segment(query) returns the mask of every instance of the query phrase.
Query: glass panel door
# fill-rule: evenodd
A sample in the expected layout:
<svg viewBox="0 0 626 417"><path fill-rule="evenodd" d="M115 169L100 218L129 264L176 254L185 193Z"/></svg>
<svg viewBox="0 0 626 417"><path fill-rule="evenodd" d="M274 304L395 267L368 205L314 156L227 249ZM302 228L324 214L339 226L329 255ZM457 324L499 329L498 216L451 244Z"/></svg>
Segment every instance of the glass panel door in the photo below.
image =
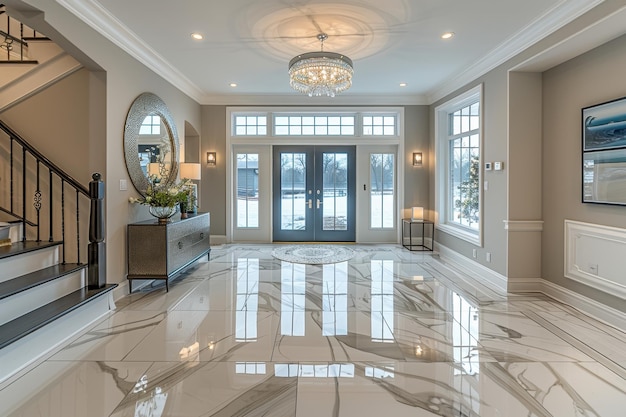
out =
<svg viewBox="0 0 626 417"><path fill-rule="evenodd" d="M316 241L355 241L355 219L355 152L355 146L316 146L315 151L315 188L316 228Z"/></svg>
<svg viewBox="0 0 626 417"><path fill-rule="evenodd" d="M355 241L355 146L274 146L274 214L273 237L275 241Z"/></svg>

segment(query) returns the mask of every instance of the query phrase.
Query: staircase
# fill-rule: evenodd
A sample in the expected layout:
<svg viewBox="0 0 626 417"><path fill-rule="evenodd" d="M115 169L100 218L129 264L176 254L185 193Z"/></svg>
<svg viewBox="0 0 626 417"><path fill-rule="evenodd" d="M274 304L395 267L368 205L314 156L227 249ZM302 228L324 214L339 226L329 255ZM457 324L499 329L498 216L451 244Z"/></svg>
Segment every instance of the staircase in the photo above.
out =
<svg viewBox="0 0 626 417"><path fill-rule="evenodd" d="M0 4L0 70L2 74L0 78L0 112L9 108L23 99L32 95L59 80L78 70L82 67L75 59L44 35L25 25L8 15L5 5Z"/></svg>
<svg viewBox="0 0 626 417"><path fill-rule="evenodd" d="M112 292L116 285L105 284L103 204L103 184L96 173L88 189L55 165L4 123L0 120L0 172L5 176L10 176L10 186L0 190L0 241L0 333L0 383L54 351L59 345L115 308ZM91 211L91 218L80 214Z"/></svg>

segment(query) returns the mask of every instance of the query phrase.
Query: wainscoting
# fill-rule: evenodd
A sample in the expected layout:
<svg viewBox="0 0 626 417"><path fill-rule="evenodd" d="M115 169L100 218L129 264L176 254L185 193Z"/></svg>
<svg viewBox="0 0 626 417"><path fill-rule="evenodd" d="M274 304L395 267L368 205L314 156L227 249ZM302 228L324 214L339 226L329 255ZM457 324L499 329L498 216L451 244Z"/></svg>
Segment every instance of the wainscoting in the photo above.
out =
<svg viewBox="0 0 626 417"><path fill-rule="evenodd" d="M626 300L626 255L626 229L622 229L594 224L565 220L565 262L564 269L566 277L618 297Z"/></svg>

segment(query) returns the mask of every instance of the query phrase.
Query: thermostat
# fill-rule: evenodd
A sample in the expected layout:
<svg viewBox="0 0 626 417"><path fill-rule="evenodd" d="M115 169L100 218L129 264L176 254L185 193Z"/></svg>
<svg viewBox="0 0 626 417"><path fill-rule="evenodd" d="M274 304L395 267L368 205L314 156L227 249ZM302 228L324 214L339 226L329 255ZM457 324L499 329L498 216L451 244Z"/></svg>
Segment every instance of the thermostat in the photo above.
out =
<svg viewBox="0 0 626 417"><path fill-rule="evenodd" d="M498 171L503 169L503 163L501 162L494 162L494 170Z"/></svg>

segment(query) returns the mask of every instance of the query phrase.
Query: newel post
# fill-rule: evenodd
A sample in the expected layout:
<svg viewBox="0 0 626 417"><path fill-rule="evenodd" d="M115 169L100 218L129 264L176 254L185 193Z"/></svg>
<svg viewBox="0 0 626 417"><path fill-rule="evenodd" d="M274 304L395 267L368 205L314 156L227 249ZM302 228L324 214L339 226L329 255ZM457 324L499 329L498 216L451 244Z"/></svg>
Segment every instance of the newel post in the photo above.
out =
<svg viewBox="0 0 626 417"><path fill-rule="evenodd" d="M105 230L104 207L105 185L99 173L92 174L93 181L89 182L89 191L91 202L89 229L88 262L88 289L95 289L104 287L106 283L106 255Z"/></svg>

